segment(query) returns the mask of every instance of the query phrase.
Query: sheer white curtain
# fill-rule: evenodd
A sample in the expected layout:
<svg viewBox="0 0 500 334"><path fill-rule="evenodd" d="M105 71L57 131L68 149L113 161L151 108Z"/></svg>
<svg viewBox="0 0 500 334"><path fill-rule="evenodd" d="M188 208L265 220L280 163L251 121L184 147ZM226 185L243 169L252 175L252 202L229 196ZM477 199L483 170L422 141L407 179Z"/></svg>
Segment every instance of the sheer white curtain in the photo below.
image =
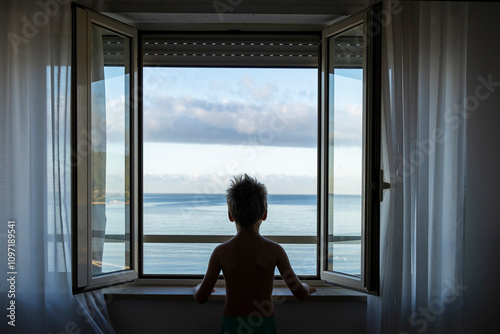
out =
<svg viewBox="0 0 500 334"><path fill-rule="evenodd" d="M70 1L13 0L0 2L0 236L2 248L0 255L0 305L4 311L0 323L0 333L72 333L113 332L106 319L105 304L101 293L89 293L79 297L80 303L73 297L71 282L71 94L71 10ZM15 221L15 267L8 268L9 260L7 251L8 221ZM14 311L5 311L10 305L14 302ZM14 284L6 284L8 277Z"/></svg>
<svg viewBox="0 0 500 334"><path fill-rule="evenodd" d="M467 3L385 1L384 6L387 22L384 32L383 81L383 167L386 172L386 181L391 183L391 189L385 193L381 211L381 297L370 297L368 305L368 333L461 333L461 324L463 304L463 262L465 163L466 142L465 123L465 78L468 7Z"/></svg>

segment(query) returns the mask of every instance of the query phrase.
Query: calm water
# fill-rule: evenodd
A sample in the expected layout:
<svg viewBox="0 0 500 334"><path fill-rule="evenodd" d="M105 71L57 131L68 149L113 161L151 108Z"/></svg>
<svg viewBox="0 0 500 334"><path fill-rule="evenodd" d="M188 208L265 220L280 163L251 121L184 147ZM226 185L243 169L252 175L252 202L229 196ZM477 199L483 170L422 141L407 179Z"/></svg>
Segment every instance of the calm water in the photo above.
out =
<svg viewBox="0 0 500 334"><path fill-rule="evenodd" d="M234 224L227 219L227 207L224 194L144 194L144 235L234 235L236 231ZM261 227L261 235L314 236L318 235L316 195L268 195L268 217ZM212 251L218 244L169 244L148 243L144 244L144 274L204 274ZM336 208L334 232L338 235L360 235L360 196L334 196L334 204ZM300 275L316 275L317 248L316 244L283 244L295 271ZM360 261L360 243L340 243L329 247L330 261L339 270L354 274L359 271ZM123 204L107 205L107 234L123 233ZM124 246L117 243L106 243L103 263L108 263L110 267L117 261L123 263Z"/></svg>

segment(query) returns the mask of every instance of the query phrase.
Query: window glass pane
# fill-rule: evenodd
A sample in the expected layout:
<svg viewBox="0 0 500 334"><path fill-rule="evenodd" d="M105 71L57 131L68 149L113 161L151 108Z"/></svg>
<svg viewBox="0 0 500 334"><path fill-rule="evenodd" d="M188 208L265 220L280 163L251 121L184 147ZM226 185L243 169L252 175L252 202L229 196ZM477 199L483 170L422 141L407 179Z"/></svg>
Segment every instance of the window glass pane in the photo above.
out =
<svg viewBox="0 0 500 334"><path fill-rule="evenodd" d="M329 148L328 167L329 173L328 196L328 260L327 269L360 277L362 264L361 253L362 249L361 242L362 221L363 169L363 49L363 25L359 25L329 38L329 76L328 81L329 107Z"/></svg>
<svg viewBox="0 0 500 334"><path fill-rule="evenodd" d="M91 163L92 259L92 276L130 268L130 160L130 126L129 117L130 113L129 94L130 88L129 39L93 24L92 29L91 51L91 140L92 146Z"/></svg>
<svg viewBox="0 0 500 334"><path fill-rule="evenodd" d="M261 227L261 235L317 236L317 91L318 69L234 68L185 68L145 67L143 71L144 83L143 134L144 205L143 216L144 235L235 235L235 225L228 220L225 193L232 175L244 173L254 175L268 187L268 217ZM163 263L161 273L167 275L181 269L181 274L190 273L204 274L208 258L201 261L196 255L205 249L203 244L190 244L178 248L169 246L168 257L174 258L185 251L190 254L179 258L183 265L172 262ZM291 261L299 264L301 274L316 275L317 245L311 244L289 244ZM144 274L156 273L154 258L165 258L165 250L153 243L144 243ZM304 249L311 254L303 254Z"/></svg>
<svg viewBox="0 0 500 334"><path fill-rule="evenodd" d="M315 243L313 244L282 244L282 245L288 256L292 267L294 271L297 275L316 275L317 244ZM278 270L276 267L275 274L280 275Z"/></svg>
<svg viewBox="0 0 500 334"><path fill-rule="evenodd" d="M202 243L198 244L188 243L145 243L143 249L143 256L145 260L143 270L145 274L158 274L181 275L205 275L211 254L218 244L212 243Z"/></svg>

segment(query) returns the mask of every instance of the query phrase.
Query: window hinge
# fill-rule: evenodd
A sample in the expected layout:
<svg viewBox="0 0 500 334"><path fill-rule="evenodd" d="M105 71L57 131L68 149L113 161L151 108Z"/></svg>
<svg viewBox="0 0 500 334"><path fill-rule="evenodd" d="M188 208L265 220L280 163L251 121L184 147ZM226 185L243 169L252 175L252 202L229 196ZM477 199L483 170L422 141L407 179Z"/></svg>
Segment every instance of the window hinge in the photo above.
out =
<svg viewBox="0 0 500 334"><path fill-rule="evenodd" d="M390 183L382 181L384 180L384 172L381 168L380 170L379 175L379 183L380 181L379 188L379 201L382 202L383 198L383 191L390 188Z"/></svg>

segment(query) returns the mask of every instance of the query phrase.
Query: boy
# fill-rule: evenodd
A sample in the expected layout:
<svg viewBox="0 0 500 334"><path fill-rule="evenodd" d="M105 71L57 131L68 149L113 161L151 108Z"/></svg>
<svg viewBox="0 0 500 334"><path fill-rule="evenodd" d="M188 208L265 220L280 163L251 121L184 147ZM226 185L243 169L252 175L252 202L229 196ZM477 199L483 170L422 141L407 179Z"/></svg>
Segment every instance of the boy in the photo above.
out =
<svg viewBox="0 0 500 334"><path fill-rule="evenodd" d="M221 334L254 333L276 333L276 326L274 316L274 306L271 300L274 280L274 271L276 266L290 290L297 298L302 300L316 290L305 283L301 283L291 267L289 260L284 250L280 245L261 236L259 232L260 225L267 217L267 192L266 187L255 179L246 175L235 177L227 191L228 216L230 221L236 224L237 233L235 237L215 248L209 261L207 272L201 284L194 288L194 298L199 303L205 303L213 291L221 269L225 280L226 294L221 330Z"/></svg>

